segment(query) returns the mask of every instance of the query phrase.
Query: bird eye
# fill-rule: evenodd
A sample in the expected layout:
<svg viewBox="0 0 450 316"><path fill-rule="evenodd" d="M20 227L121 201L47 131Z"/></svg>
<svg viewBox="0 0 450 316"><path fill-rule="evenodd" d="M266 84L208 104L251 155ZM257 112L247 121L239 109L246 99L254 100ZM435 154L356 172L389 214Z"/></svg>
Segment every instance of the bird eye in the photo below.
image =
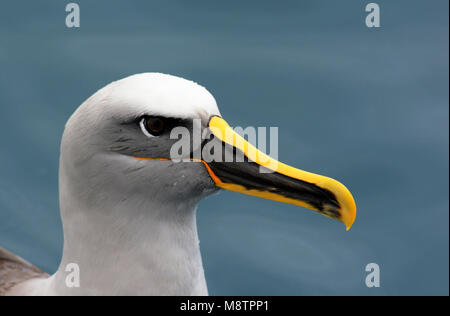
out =
<svg viewBox="0 0 450 316"><path fill-rule="evenodd" d="M162 118L158 117L150 117L148 116L141 119L140 124L141 129L144 134L149 137L159 136L160 135L164 132L165 126L164 121Z"/></svg>

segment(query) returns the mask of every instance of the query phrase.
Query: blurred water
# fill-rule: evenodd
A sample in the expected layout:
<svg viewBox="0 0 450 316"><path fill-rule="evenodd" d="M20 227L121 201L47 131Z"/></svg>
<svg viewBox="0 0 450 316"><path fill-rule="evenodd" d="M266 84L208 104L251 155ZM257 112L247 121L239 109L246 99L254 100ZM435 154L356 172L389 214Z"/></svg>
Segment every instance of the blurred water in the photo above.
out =
<svg viewBox="0 0 450 316"><path fill-rule="evenodd" d="M210 197L200 205L198 217L201 245L210 293L214 295L390 295L449 294L449 186L448 1L380 1L382 28L374 30L364 27L366 1L205 1L81 1L81 29L65 28L65 3L57 0L25 2L8 0L2 2L0 13L0 131L2 138L0 158L0 245L16 252L49 272L56 270L61 254L62 240L57 197L57 176L59 141L67 118L84 99L109 82L134 73L155 71L173 74L194 80L207 87L216 98L224 117L233 125L280 126L279 159L303 169L335 177L347 185L355 195L359 211L356 225L347 233L342 225L297 207L226 192ZM367 289L364 283L365 265L376 261L381 267L381 289Z"/></svg>

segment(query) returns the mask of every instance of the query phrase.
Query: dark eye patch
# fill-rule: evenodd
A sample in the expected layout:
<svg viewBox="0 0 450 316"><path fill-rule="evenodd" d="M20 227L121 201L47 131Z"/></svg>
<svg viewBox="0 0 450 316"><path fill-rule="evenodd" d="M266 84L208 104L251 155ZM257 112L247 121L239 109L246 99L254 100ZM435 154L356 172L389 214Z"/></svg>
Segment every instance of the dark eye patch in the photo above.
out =
<svg viewBox="0 0 450 316"><path fill-rule="evenodd" d="M141 115L122 120L116 123L120 127L114 129L108 134L112 137L109 150L128 156L144 158L171 158L171 151L174 144L187 136L190 138L190 157L195 158L194 151L199 149L192 147L198 143L193 141L193 137L197 136L197 130L193 127L198 125L193 118L180 118L146 115ZM185 128L189 133L188 135L177 133L171 134L175 127ZM200 125L200 132L203 133L204 124ZM208 140L203 140L201 147L203 147L203 143ZM163 128L159 127L162 122ZM151 123L151 127L147 126Z"/></svg>

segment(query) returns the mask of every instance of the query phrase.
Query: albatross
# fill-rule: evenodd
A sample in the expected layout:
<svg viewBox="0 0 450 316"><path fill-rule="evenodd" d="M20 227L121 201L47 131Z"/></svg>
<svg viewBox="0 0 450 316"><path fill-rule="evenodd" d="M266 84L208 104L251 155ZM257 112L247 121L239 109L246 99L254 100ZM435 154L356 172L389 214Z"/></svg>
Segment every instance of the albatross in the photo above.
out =
<svg viewBox="0 0 450 316"><path fill-rule="evenodd" d="M208 295L200 251L196 220L197 205L205 197L223 189L301 206L342 222L349 229L355 220L356 206L352 195L344 185L333 179L291 167L265 155L236 133L221 116L214 97L203 87L194 82L174 76L157 73L142 73L110 83L88 98L72 115L66 125L61 144L59 175L59 197L64 236L63 254L58 270L50 276L23 259L0 247L0 295ZM190 131L197 127L211 135L199 144L202 148L213 142L232 155L242 154L245 159L238 161L223 161L219 159L192 158L192 151L184 159L176 161L171 157L171 148L177 140L170 136L175 127L182 127ZM67 267L74 264L79 268L80 286L69 286L67 282Z"/></svg>

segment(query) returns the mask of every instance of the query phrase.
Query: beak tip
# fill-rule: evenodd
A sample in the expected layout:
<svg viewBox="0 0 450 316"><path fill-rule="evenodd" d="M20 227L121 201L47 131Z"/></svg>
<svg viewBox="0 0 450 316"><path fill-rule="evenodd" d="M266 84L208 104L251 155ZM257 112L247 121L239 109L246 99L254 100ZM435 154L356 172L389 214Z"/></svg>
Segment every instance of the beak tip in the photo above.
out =
<svg viewBox="0 0 450 316"><path fill-rule="evenodd" d="M337 219L341 222L346 226L346 231L349 231L353 225L356 219L357 215L357 209L355 200L353 196L349 190L340 182L331 178L325 178L325 180L318 183L319 186L328 190L334 193L340 206L339 211L341 217Z"/></svg>
<svg viewBox="0 0 450 316"><path fill-rule="evenodd" d="M349 215L351 215L347 218L348 219L343 221L346 226L346 231L349 231L350 229L353 225L356 219L356 215L357 213L356 209L356 205L354 205L354 201L352 197L352 199L353 203L351 203L355 206L351 208L349 212Z"/></svg>
<svg viewBox="0 0 450 316"><path fill-rule="evenodd" d="M353 225L353 223L349 223L351 224L347 224L346 227L346 231L349 231Z"/></svg>

